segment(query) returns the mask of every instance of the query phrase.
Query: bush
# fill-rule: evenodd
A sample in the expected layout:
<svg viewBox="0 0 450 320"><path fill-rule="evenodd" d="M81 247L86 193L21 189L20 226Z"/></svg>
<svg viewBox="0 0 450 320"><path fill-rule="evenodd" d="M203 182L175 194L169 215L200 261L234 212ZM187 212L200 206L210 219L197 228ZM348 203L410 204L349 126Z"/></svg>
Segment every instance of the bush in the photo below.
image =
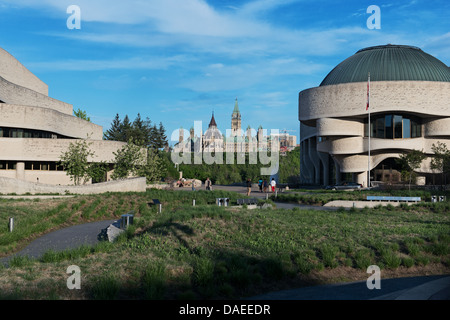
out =
<svg viewBox="0 0 450 320"><path fill-rule="evenodd" d="M98 277L93 280L93 284L90 290L93 299L100 300L111 300L117 298L118 292L119 294L120 285L116 278L111 275L105 275Z"/></svg>
<svg viewBox="0 0 450 320"><path fill-rule="evenodd" d="M142 282L146 298L151 300L162 299L164 295L166 288L166 273L165 266L161 264L150 264L145 270L142 278Z"/></svg>
<svg viewBox="0 0 450 320"><path fill-rule="evenodd" d="M373 264L373 252L366 248L365 249L361 249L355 253L355 261L356 267L360 269L365 270L371 265Z"/></svg>
<svg viewBox="0 0 450 320"><path fill-rule="evenodd" d="M324 245L320 250L320 254L325 267L335 268L339 265L338 264L335 258L339 250L335 247L327 245Z"/></svg>
<svg viewBox="0 0 450 320"><path fill-rule="evenodd" d="M213 280L214 276L214 264L210 259L206 258L197 258L194 263L192 277L193 275L193 283L198 286L207 286L211 284Z"/></svg>

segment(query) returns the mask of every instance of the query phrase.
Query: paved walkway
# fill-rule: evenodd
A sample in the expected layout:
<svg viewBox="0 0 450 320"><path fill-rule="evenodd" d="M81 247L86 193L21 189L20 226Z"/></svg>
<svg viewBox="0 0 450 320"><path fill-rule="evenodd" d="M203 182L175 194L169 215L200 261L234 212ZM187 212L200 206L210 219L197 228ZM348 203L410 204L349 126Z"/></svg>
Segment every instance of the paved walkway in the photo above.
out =
<svg viewBox="0 0 450 320"><path fill-rule="evenodd" d="M368 289L366 281L307 287L303 288L269 293L253 297L245 300L450 300L450 275L410 277L387 279L381 279L380 284L380 289Z"/></svg>
<svg viewBox="0 0 450 320"><path fill-rule="evenodd" d="M13 255L0 259L0 262L7 266L9 260L15 256L27 256L31 258L40 258L47 250L62 251L79 247L83 245L95 245L99 240L99 235L102 230L106 228L116 220L107 220L105 221L95 222L68 227L49 233L33 241L27 246L24 249Z"/></svg>

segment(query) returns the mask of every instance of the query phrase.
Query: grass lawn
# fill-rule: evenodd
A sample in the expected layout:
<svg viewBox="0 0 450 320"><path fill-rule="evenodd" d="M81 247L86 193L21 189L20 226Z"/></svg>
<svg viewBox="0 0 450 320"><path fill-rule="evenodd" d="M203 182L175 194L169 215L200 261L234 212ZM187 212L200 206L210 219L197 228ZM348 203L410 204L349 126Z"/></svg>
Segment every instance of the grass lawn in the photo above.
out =
<svg viewBox="0 0 450 320"><path fill-rule="evenodd" d="M0 267L0 299L231 299L251 296L270 291L335 282L367 280L366 268L374 263L382 269L382 277L439 274L448 274L450 270L450 202L421 204L409 206L330 211L266 209L226 208L214 205L215 197L229 197L232 201L243 196L223 191L205 192L149 190L145 193L117 193L40 201L20 200L0 200L0 255L5 256L17 251L39 235L64 226L117 217L131 210L135 210L135 223L113 243L103 242L94 247L85 247L61 253L47 252L39 261L22 258L13 259L9 268ZM78 265L81 271L81 290L68 290L66 284L69 276L66 271L69 265ZM148 201L157 198L162 201L163 213L157 214L157 208L147 206ZM15 231L10 234L6 228L9 216L15 216ZM192 208L192 199L195 194L196 206ZM310 197L324 197L314 192ZM339 199L339 191L332 196ZM342 191L342 198L350 194Z"/></svg>

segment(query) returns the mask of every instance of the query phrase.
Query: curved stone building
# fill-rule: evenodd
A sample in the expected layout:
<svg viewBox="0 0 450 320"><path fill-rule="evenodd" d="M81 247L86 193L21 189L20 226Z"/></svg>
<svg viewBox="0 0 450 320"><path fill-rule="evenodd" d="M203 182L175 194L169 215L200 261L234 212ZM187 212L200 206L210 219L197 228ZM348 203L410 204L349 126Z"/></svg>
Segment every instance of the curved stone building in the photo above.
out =
<svg viewBox="0 0 450 320"><path fill-rule="evenodd" d="M122 147L125 143L112 141L104 141L102 127L73 116L73 105L48 97L48 86L32 73L10 54L4 50L0 48L0 177L4 177L46 184L63 185L73 184L70 179L58 164L61 154L68 150L69 145L77 139L84 139L88 138L95 155L90 161L112 163L115 156L112 154Z"/></svg>
<svg viewBox="0 0 450 320"><path fill-rule="evenodd" d="M411 150L421 150L431 156L432 145L439 141L445 143L450 149L450 70L447 65L416 47L400 45L384 45L362 49L336 66L324 79L319 86L299 92L299 111L301 150L301 182L307 184L328 185L346 180L360 183L364 186L368 185L368 172L370 168L370 181L400 181L398 167L394 159ZM433 177L428 158L418 171L420 183L431 183ZM368 77L370 73L370 105L367 111L368 93Z"/></svg>

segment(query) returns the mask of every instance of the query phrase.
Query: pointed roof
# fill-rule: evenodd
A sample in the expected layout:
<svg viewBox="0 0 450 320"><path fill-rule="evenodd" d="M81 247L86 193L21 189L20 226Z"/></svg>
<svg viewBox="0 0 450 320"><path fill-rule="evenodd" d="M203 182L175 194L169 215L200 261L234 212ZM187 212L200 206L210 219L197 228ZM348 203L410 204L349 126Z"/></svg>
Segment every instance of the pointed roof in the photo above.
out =
<svg viewBox="0 0 450 320"><path fill-rule="evenodd" d="M209 128L213 126L217 127L217 126L214 116L214 111L212 114L212 117L209 124Z"/></svg>
<svg viewBox="0 0 450 320"><path fill-rule="evenodd" d="M238 100L236 97L234 109L233 111L233 115L235 113L240 113L238 106Z"/></svg>

